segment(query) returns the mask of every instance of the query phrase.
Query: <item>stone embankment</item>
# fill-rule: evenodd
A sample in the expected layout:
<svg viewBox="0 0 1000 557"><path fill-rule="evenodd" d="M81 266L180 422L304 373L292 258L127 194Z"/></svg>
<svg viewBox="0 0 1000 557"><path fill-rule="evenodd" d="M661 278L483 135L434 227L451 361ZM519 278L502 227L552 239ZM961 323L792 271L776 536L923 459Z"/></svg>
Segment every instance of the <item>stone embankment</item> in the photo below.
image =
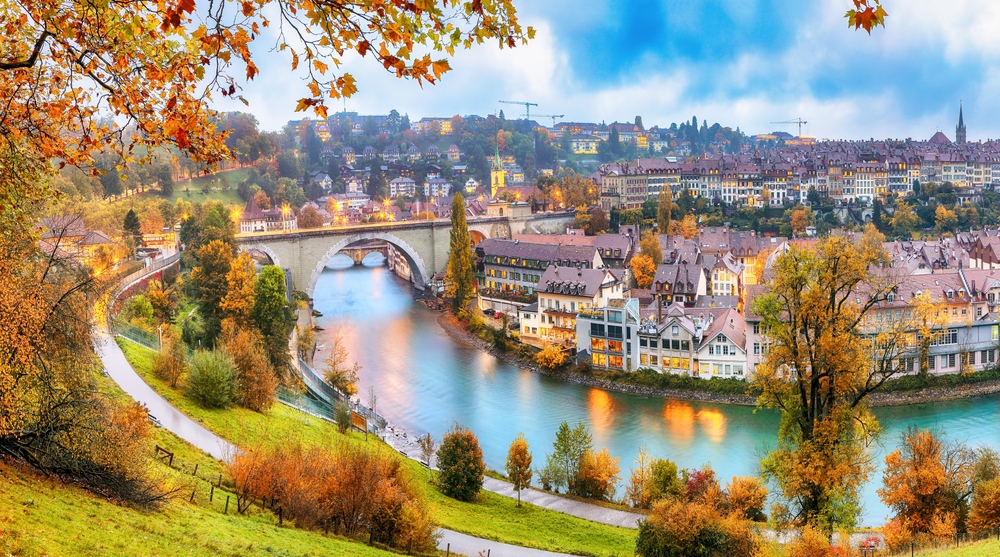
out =
<svg viewBox="0 0 1000 557"><path fill-rule="evenodd" d="M684 389L665 389L618 382L570 371L554 372L543 369L533 362L510 353L498 351L491 345L472 334L450 313L445 312L438 317L438 324L456 340L472 345L512 365L540 374L591 387L643 396L675 399L688 401L751 406L756 406L756 397L748 395L736 395ZM970 398L1000 393L1000 379L946 387L931 387L917 391L883 392L870 395L869 399L871 406L898 406Z"/></svg>

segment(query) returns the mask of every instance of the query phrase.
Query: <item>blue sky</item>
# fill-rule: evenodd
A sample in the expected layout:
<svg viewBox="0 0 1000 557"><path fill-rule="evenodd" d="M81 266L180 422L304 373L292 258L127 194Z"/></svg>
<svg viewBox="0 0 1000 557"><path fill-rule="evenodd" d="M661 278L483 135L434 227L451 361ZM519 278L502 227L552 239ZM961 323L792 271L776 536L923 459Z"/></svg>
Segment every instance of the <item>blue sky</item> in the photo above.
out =
<svg viewBox="0 0 1000 557"><path fill-rule="evenodd" d="M537 38L527 46L502 51L489 44L458 54L441 84L422 88L387 75L375 61L349 55L342 67L358 77L360 92L347 102L347 109L367 113L385 113L394 108L413 117L487 114L501 108L509 118L522 113L514 106L497 104L498 98L538 102L537 114L564 114L567 121L631 121L640 114L645 124L667 125L695 116L757 133L783 128L768 122L801 117L809 122L802 132L822 138L927 138L940 128L953 138L959 101L963 99L970 140L1000 136L1000 32L1000 3L995 0L950 0L944 12L939 0L882 0L889 14L886 28L869 35L847 28L843 15L851 0L595 0L587 2L568 0L516 1L522 21L537 28ZM277 129L293 117L294 100L306 94L305 84L288 69L288 60L259 44L256 53L263 74L243 91L264 129ZM218 103L220 110L238 110L242 105Z"/></svg>

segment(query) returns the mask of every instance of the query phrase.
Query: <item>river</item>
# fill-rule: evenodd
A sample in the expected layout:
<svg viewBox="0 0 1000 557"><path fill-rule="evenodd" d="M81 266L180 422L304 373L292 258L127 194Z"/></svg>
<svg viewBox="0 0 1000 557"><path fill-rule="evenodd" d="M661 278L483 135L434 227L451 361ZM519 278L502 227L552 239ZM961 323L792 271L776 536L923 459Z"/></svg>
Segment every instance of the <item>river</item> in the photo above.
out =
<svg viewBox="0 0 1000 557"><path fill-rule="evenodd" d="M629 469L643 444L655 458L669 458L681 468L699 467L709 462L723 483L734 475L755 475L761 454L776 443L778 413L747 407L652 398L601 390L541 376L511 365L449 336L437 323L438 314L414 302L409 285L391 273L376 254L368 257L364 266L354 266L349 257L337 255L322 274L314 292L315 308L324 314L317 323L325 329L316 336L320 345L315 366L320 371L333 334L341 334L352 359L361 363L359 395L367 404L370 388L374 388L379 413L412 434L430 433L438 441L455 422L468 427L478 436L488 467L502 471L508 445L522 431L532 450L536 467L542 466L555 438L555 431L562 421L585 424L592 432L595 448L606 448L621 459L622 479L627 482ZM889 512L877 497L885 451L894 449L907 426L929 427L949 440L1000 447L1000 395L972 399L876 410L883 427L882 446L873 449L878 469L863 490L863 525L882 525Z"/></svg>

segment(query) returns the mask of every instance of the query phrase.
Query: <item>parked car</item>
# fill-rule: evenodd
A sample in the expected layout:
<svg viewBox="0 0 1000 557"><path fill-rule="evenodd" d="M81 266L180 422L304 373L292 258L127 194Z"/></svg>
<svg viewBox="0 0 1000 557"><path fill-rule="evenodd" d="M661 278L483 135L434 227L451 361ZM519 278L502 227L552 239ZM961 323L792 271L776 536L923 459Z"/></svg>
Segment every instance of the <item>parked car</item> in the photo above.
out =
<svg viewBox="0 0 1000 557"><path fill-rule="evenodd" d="M494 312L496 313L492 316L496 319L502 319L504 315L503 313L498 311L499 312Z"/></svg>
<svg viewBox="0 0 1000 557"><path fill-rule="evenodd" d="M488 308L483 310L483 314L491 317L495 314L495 310L491 308Z"/></svg>
<svg viewBox="0 0 1000 557"><path fill-rule="evenodd" d="M512 321L509 325L509 329L512 330L518 330L520 326L519 321Z"/></svg>

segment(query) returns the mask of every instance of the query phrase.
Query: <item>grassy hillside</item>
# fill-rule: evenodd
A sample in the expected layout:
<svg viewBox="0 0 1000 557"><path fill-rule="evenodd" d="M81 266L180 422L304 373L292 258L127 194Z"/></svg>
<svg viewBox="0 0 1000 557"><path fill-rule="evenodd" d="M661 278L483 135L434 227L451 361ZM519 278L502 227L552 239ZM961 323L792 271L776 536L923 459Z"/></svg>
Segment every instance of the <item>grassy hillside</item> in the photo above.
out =
<svg viewBox="0 0 1000 557"><path fill-rule="evenodd" d="M144 511L117 505L77 487L63 484L56 479L41 477L33 470L0 459L0 555L148 556L184 554L198 556L293 556L352 555L367 557L389 557L397 554L370 547L356 541L296 529L286 521L281 528L272 512L253 507L245 516L235 514L235 496L230 502L228 514L224 514L227 490L215 489L213 501L209 501L210 486L223 471L220 463L166 431L158 428L155 435L156 444L174 453L174 468L158 461L151 461L152 474L176 493L167 504L154 511ZM197 476L192 475L197 464ZM196 496L190 501L192 490Z"/></svg>
<svg viewBox="0 0 1000 557"><path fill-rule="evenodd" d="M1000 540L995 539L972 544L965 547L941 551L925 553L920 553L920 555L924 555L936 557L995 557L1000 555Z"/></svg>
<svg viewBox="0 0 1000 557"><path fill-rule="evenodd" d="M557 552L610 557L632 555L634 550L635 531L591 522L526 504L519 508L513 499L485 492L473 503L463 503L444 496L428 482L428 471L415 461L404 459L405 463L417 477L430 502L436 520L440 526L479 537ZM151 351L127 341L119 340L125 354L134 367L153 388L179 409L197 420L220 436L237 444L242 444L270 439L284 443L297 439L304 444L328 444L342 440L350 443L365 444L372 450L393 450L372 435L366 441L364 435L356 432L348 436L339 435L334 425L279 404L275 405L267 415L236 407L226 410L206 410L193 403L179 391L170 388L151 374L153 355Z"/></svg>
<svg viewBox="0 0 1000 557"><path fill-rule="evenodd" d="M226 204L234 204L242 207L245 203L243 199L238 196L237 189L238 184L247 179L249 168L238 168L206 176L200 176L191 180L179 181L175 184L171 201L180 198L190 202L202 203L210 199L218 200ZM140 198L146 196L159 196L158 189L140 194ZM202 193L202 189L205 185L209 185L209 194ZM224 189L227 185L229 189Z"/></svg>

